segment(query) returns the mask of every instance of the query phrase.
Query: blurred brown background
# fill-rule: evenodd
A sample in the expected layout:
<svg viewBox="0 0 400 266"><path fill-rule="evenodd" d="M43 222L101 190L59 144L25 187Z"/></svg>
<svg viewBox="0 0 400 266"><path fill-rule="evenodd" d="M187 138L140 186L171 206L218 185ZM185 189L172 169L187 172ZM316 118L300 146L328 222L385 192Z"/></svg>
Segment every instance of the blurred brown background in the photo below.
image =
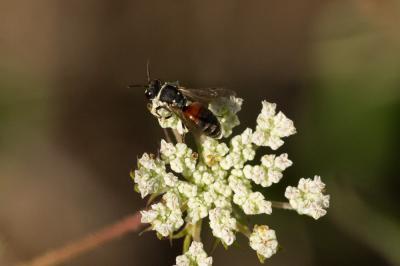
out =
<svg viewBox="0 0 400 266"><path fill-rule="evenodd" d="M242 124L237 133L246 126L253 127L263 98L276 103L294 121L299 133L289 139L279 152L287 152L295 164L286 173L285 179L268 192L271 199L282 200L285 186L296 184L299 178L320 174L327 183L332 205L327 216L318 221L289 212L276 210L272 216L255 218L260 223L266 223L276 230L278 238L284 249L268 261L267 265L400 265L399 154L400 118L400 45L400 4L397 0L296 1L98 1L2 0L0 7L0 265L9 265L26 260L102 227L140 209L145 204L134 190L128 173L144 151L156 151L162 132L147 110L143 91L125 88L127 84L146 82L145 63L150 58L152 75L167 80L177 80L191 87L223 86L237 91L245 100L240 116ZM171 248L168 241L158 241L153 232L140 236L131 234L68 262L63 265L172 265L181 248L179 241ZM215 265L259 265L255 254L241 237L241 246L227 251L220 247L214 255Z"/></svg>

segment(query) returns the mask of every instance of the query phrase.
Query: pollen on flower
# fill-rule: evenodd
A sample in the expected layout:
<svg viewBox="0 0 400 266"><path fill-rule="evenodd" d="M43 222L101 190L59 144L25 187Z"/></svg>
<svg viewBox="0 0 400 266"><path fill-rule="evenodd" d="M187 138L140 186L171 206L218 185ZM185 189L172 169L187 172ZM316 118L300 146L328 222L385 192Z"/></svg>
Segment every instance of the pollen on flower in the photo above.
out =
<svg viewBox="0 0 400 266"><path fill-rule="evenodd" d="M217 166L218 168L220 162L229 151L229 150L228 146L224 143L220 143L216 140L208 137L206 137L202 144L203 150L202 154L203 156L204 162L207 166L212 167Z"/></svg>
<svg viewBox="0 0 400 266"><path fill-rule="evenodd" d="M264 258L269 258L277 252L278 247L278 243L276 237L275 231L271 229L268 226L264 225L258 226L257 224L254 228L252 233L249 238L250 242L250 247L253 249L260 255Z"/></svg>
<svg viewBox="0 0 400 266"><path fill-rule="evenodd" d="M176 264L173 266L211 266L213 261L211 257L207 257L207 255L205 251L204 250L203 245L201 242L193 241L189 249L185 254L181 255L176 258Z"/></svg>
<svg viewBox="0 0 400 266"><path fill-rule="evenodd" d="M325 188L325 184L321 180L319 176L315 176L313 180L301 178L299 182L297 187L290 187L290 186L286 188L285 197L289 199L289 202L292 208L296 210L299 214L303 214L308 215L314 218L314 219L318 219L323 216L328 212L326 210L329 206L330 195L324 195L323 192Z"/></svg>

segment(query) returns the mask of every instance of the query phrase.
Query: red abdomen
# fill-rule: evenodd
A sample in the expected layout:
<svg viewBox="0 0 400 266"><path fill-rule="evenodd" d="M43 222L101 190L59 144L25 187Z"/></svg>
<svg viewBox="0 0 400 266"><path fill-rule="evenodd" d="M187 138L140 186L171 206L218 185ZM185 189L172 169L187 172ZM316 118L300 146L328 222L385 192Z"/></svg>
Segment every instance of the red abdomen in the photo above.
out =
<svg viewBox="0 0 400 266"><path fill-rule="evenodd" d="M219 122L215 115L207 108L202 104L198 102L194 102L189 105L183 108L183 113L186 119L190 120L202 133L206 135L214 138L218 138L221 134L221 127Z"/></svg>

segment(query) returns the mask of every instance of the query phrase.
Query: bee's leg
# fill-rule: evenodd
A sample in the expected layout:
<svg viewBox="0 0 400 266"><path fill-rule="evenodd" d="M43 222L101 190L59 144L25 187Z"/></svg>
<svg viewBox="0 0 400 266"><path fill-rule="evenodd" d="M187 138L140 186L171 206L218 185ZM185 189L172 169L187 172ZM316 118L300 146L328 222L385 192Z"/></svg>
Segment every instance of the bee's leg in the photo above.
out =
<svg viewBox="0 0 400 266"><path fill-rule="evenodd" d="M181 134L182 142L185 143L185 139L186 133L184 132ZM186 129L186 126L185 127Z"/></svg>
<svg viewBox="0 0 400 266"><path fill-rule="evenodd" d="M169 109L164 106L160 106L156 107L155 111L159 118L167 119L171 117L172 117L172 113ZM160 112L160 110L165 110L169 113L166 115L162 115Z"/></svg>
<svg viewBox="0 0 400 266"><path fill-rule="evenodd" d="M153 107L152 104L153 103L148 103L147 106L148 109L150 113L151 113L158 118L161 118L157 112L155 113L152 112Z"/></svg>
<svg viewBox="0 0 400 266"><path fill-rule="evenodd" d="M165 136L168 143L173 143L167 128L163 128L163 131Z"/></svg>

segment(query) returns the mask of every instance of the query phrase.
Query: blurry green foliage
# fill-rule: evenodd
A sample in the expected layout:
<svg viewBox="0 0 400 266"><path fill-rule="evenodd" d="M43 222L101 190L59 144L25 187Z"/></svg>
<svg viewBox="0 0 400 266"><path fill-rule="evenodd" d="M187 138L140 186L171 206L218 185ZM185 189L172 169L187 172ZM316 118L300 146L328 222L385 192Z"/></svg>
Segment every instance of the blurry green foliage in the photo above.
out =
<svg viewBox="0 0 400 266"><path fill-rule="evenodd" d="M392 187L400 184L398 180L398 154L400 130L400 78L398 74L400 69L400 56L395 38L391 38L383 32L378 32L371 29L342 39L325 40L315 44L314 66L316 74L312 80L310 92L303 103L301 124L303 128L299 136L298 154L305 155L296 163L302 173L320 173L328 184L328 189L332 197L331 202L332 212L328 214L332 221L331 230L338 231L335 237L343 233L351 240L333 244L340 249L334 253L343 254L352 250L354 256L346 262L342 259L331 256L330 245L340 240L317 241L322 253L317 265L325 264L328 257L330 265L337 263L356 264L369 259L355 256L358 248L349 241L358 241L381 255L389 264L400 265L400 217L398 211L399 194ZM321 235L328 236L329 228L321 229Z"/></svg>

